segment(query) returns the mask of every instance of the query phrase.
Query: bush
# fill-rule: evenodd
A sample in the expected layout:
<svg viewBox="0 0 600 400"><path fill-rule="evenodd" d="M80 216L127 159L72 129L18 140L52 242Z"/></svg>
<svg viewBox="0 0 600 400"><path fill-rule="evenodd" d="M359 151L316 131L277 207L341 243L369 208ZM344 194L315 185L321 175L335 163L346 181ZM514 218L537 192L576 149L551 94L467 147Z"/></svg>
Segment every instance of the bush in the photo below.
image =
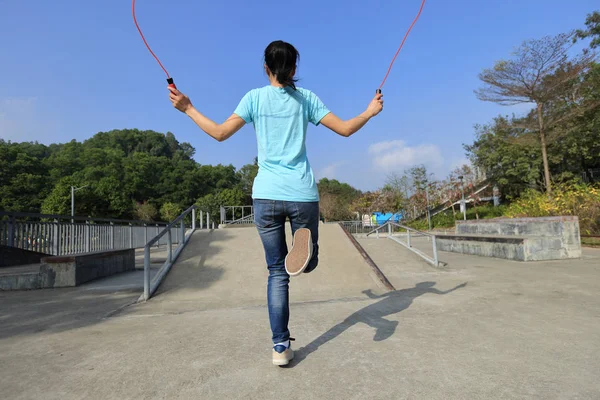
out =
<svg viewBox="0 0 600 400"><path fill-rule="evenodd" d="M158 215L158 211L154 205L146 201L142 203L134 203L134 215L139 219L143 221L150 222L155 220Z"/></svg>
<svg viewBox="0 0 600 400"><path fill-rule="evenodd" d="M182 207L176 204L170 202L166 202L161 206L160 210L160 214L163 221L170 222L179 216L183 212Z"/></svg>
<svg viewBox="0 0 600 400"><path fill-rule="evenodd" d="M475 209L471 208L467 209L467 220L477 219L477 215L481 219L485 219L501 217L505 214L507 207L503 206L494 207L493 205L487 205L483 206L479 206ZM451 210L448 210L443 213L437 214L431 218L432 226L433 229L438 228L454 228L456 220L463 220L463 214L457 211L455 218ZM428 223L426 216L418 221L411 222L409 225L415 229L422 230L429 230Z"/></svg>
<svg viewBox="0 0 600 400"><path fill-rule="evenodd" d="M507 216L512 217L538 217L572 215L579 217L580 230L584 234L595 234L600 233L600 189L594 186L585 184L559 184L554 187L553 194L550 199L546 194L531 190L526 192L518 199L513 202L509 207L507 211Z"/></svg>

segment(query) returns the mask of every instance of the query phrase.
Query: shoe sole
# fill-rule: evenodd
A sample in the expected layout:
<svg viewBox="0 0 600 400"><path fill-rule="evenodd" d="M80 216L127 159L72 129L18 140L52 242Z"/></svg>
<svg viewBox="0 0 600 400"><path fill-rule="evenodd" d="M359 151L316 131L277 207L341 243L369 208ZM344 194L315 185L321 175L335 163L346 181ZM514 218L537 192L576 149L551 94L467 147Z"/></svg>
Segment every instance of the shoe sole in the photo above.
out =
<svg viewBox="0 0 600 400"><path fill-rule="evenodd" d="M289 364L292 359L293 361L294 355L293 350L289 349L292 351L291 358L287 359L273 359L273 365L280 366L284 366Z"/></svg>
<svg viewBox="0 0 600 400"><path fill-rule="evenodd" d="M285 262L285 268L287 273L291 276L296 276L302 273L308 265L312 256L312 239L310 230L306 228L299 228L294 235L293 245L291 250L286 257Z"/></svg>

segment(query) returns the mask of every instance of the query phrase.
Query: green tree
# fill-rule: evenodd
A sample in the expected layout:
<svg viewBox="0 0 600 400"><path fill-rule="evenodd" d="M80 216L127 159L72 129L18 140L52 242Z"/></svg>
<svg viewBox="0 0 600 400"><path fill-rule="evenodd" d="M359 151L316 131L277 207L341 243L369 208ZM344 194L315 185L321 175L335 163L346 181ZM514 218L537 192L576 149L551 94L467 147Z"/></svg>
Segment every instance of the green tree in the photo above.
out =
<svg viewBox="0 0 600 400"><path fill-rule="evenodd" d="M38 212L43 200L50 190L47 178L47 171L42 160L48 155L48 147L37 143L26 143L20 144L8 142L0 139L0 209L7 211Z"/></svg>
<svg viewBox="0 0 600 400"><path fill-rule="evenodd" d="M256 177L259 169L258 164L258 158L255 158L253 163L245 165L237 171L238 179L240 183L241 190L245 193L249 201L251 199L253 184Z"/></svg>
<svg viewBox="0 0 600 400"><path fill-rule="evenodd" d="M134 208L134 213L137 219L144 221L150 222L156 219L158 215L158 211L154 205L146 201L142 203L136 202Z"/></svg>
<svg viewBox="0 0 600 400"><path fill-rule="evenodd" d="M511 197L515 197L528 188L541 188L541 168L542 164L540 148L534 144L529 145L513 140L527 134L522 128L515 127L515 121L504 117L496 117L490 125L479 125L475 127L476 138L473 144L464 146L473 163L485 171L488 179L499 184L503 193ZM465 187L469 186L467 181Z"/></svg>
<svg viewBox="0 0 600 400"><path fill-rule="evenodd" d="M234 188L224 189L216 193L210 193L197 200L196 204L200 210L210 213L212 221L217 221L220 216L220 210L222 206L240 206L245 205L246 194L238 187Z"/></svg>
<svg viewBox="0 0 600 400"><path fill-rule="evenodd" d="M244 187L250 190L256 165L238 171L231 165L200 165L192 158L196 150L189 144L179 142L172 133L162 134L157 132L126 129L98 133L81 143L76 141L46 146L36 143L13 143L0 140L0 210L38 212L42 209L50 213L70 214L70 185L80 186L89 185L86 189L77 192L75 204L77 215L134 219L138 217L136 204L145 204L159 207L167 202L187 207L198 199L210 194L223 197L220 201L236 205L246 204L251 199L245 195L241 204L239 199Z"/></svg>
<svg viewBox="0 0 600 400"><path fill-rule="evenodd" d="M575 36L580 39L592 38L590 45L592 49L600 46L600 12L596 11L588 15L585 23L587 28L584 30L577 30Z"/></svg>
<svg viewBox="0 0 600 400"><path fill-rule="evenodd" d="M64 178L56 185L54 187L50 194L45 199L41 207L41 211L43 214L47 214L70 215L71 187L72 182L70 178ZM76 209L76 214L79 215L79 214Z"/></svg>
<svg viewBox="0 0 600 400"><path fill-rule="evenodd" d="M578 77L589 68L594 58L592 53L586 52L570 58L570 52L576 34L573 32L554 36L547 36L537 40L527 40L516 50L512 59L499 61L491 68L483 70L479 77L485 85L475 92L479 99L505 105L513 105L523 103L535 103L535 112L532 119L537 123L537 133L541 150L544 175L544 182L547 193L551 194L551 178L547 147L548 147L547 135L552 126L548 111L550 104L560 98Z"/></svg>
<svg viewBox="0 0 600 400"><path fill-rule="evenodd" d="M174 203L166 202L161 206L160 211L160 215L163 220L167 222L171 222L176 218L183 212L182 207Z"/></svg>
<svg viewBox="0 0 600 400"><path fill-rule="evenodd" d="M320 210L322 215L326 220L335 221L339 221L351 219L355 219L354 211L350 208L352 204L362 193L348 184L340 182L334 179L323 178L318 183L318 187L320 198Z"/></svg>
<svg viewBox="0 0 600 400"><path fill-rule="evenodd" d="M380 190L373 192L367 192L362 194L353 201L350 207L351 211L358 212L361 216L367 214L371 214L372 212L381 211L377 209L377 201L381 194Z"/></svg>

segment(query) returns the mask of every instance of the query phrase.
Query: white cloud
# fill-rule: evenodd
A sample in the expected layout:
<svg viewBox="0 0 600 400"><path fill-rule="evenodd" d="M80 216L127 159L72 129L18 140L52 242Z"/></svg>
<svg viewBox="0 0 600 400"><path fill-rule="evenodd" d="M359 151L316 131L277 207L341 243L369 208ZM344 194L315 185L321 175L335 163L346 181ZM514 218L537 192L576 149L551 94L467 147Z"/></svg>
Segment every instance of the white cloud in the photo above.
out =
<svg viewBox="0 0 600 400"><path fill-rule="evenodd" d="M413 147L407 146L403 140L388 141L375 143L370 146L368 152L372 159L373 166L377 169L384 172L401 171L416 165L423 164L432 169L436 169L444 166L444 159L439 148L435 145L431 144L423 144Z"/></svg>
<svg viewBox="0 0 600 400"><path fill-rule="evenodd" d="M317 179L327 178L332 179L336 179L336 176L338 168L344 165L344 162L338 162L329 165L317 171L316 176L317 174Z"/></svg>

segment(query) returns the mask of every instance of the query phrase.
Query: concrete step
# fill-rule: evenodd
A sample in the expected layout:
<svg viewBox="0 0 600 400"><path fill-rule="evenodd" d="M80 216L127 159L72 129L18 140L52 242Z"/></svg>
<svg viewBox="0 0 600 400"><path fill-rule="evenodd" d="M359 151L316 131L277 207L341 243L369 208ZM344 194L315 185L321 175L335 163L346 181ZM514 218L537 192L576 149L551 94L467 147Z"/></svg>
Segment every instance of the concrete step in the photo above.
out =
<svg viewBox="0 0 600 400"><path fill-rule="evenodd" d="M13 267L7 267L0 269L0 290L25 290L40 289L40 264L30 264L26 265Z"/></svg>

